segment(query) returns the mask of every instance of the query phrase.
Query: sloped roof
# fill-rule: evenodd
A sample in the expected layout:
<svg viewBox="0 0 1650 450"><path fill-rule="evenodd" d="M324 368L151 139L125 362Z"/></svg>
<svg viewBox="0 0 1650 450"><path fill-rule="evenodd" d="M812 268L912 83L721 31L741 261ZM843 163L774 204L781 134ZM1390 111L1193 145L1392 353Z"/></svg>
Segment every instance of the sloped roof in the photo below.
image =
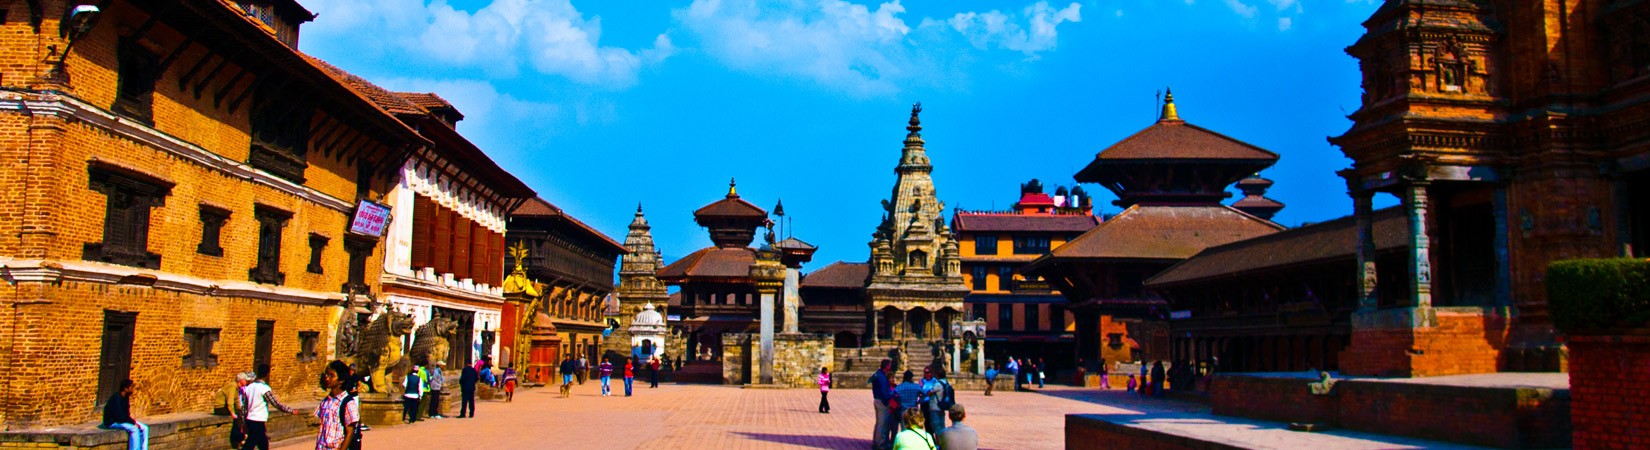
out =
<svg viewBox="0 0 1650 450"><path fill-rule="evenodd" d="M441 109L451 109L457 111L455 107L449 102L435 93L401 92L396 92L395 94L420 107L428 110Z"/></svg>
<svg viewBox="0 0 1650 450"><path fill-rule="evenodd" d="M767 211L748 202L735 195L730 195L725 198L702 207L694 212L694 217L739 217L766 218L768 215Z"/></svg>
<svg viewBox="0 0 1650 450"><path fill-rule="evenodd" d="M658 279L669 282L678 282L690 278L744 278L749 276L749 268L755 261L754 250L744 247L707 247L694 252L670 264L658 272Z"/></svg>
<svg viewBox="0 0 1650 450"><path fill-rule="evenodd" d="M1079 237L1055 249L1039 260L1056 259L1185 259L1208 247L1280 232L1283 227L1224 205L1204 206L1171 206L1135 205L1090 230Z"/></svg>
<svg viewBox="0 0 1650 450"><path fill-rule="evenodd" d="M805 275L800 283L800 287L813 288L864 288L867 284L870 277L870 268L868 263L855 263L838 261Z"/></svg>
<svg viewBox="0 0 1650 450"><path fill-rule="evenodd" d="M1019 231L1042 232L1084 232L1099 224L1099 219L1091 215L1083 214L1034 215L1026 214L973 213L957 213L952 224L958 231L969 232L1008 232Z"/></svg>
<svg viewBox="0 0 1650 450"><path fill-rule="evenodd" d="M1269 198L1261 196L1247 196L1231 205L1237 209L1249 208L1283 208L1285 205Z"/></svg>
<svg viewBox="0 0 1650 450"><path fill-rule="evenodd" d="M511 211L510 216L515 217L549 218L564 222L580 232L599 241L613 249L617 249L620 254L628 253L628 249L610 237L574 217L541 197L534 197L524 202Z"/></svg>
<svg viewBox="0 0 1650 450"><path fill-rule="evenodd" d="M1329 221L1208 248L1146 281L1146 285L1169 285L1229 276L1238 276L1259 271L1354 257L1358 246L1354 217L1348 216ZM1372 229L1377 251L1408 248L1408 219L1400 207L1392 207L1373 212Z"/></svg>
<svg viewBox="0 0 1650 450"><path fill-rule="evenodd" d="M306 54L303 56L325 71L334 78L367 98L385 111L394 114L419 115L429 114L427 110L399 95L322 60Z"/></svg>
<svg viewBox="0 0 1650 450"><path fill-rule="evenodd" d="M1052 197L1044 193L1036 192L1023 194L1018 203L1019 206L1055 206L1055 203Z"/></svg>
<svg viewBox="0 0 1650 450"><path fill-rule="evenodd" d="M1205 159L1238 160L1260 159L1265 160L1277 160L1279 155L1255 146L1180 120L1160 120L1152 125L1105 149L1096 156L1097 160Z"/></svg>

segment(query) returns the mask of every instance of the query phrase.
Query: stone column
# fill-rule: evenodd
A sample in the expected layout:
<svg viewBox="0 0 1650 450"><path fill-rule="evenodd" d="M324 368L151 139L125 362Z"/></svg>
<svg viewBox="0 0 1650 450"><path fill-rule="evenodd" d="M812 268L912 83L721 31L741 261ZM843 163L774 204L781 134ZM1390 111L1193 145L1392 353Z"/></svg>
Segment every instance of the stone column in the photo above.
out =
<svg viewBox="0 0 1650 450"><path fill-rule="evenodd" d="M750 268L750 277L755 283L760 299L760 356L758 368L759 384L772 384L774 377L773 369L774 361L774 303L785 277L785 268L778 260L778 253L772 250L758 250L757 261Z"/></svg>
<svg viewBox="0 0 1650 450"><path fill-rule="evenodd" d="M1376 247L1373 239L1372 220L1372 191L1354 191L1352 195L1354 202L1354 211L1357 245L1356 249L1358 274L1361 282L1357 285L1358 291L1358 309L1365 311L1378 309Z"/></svg>
<svg viewBox="0 0 1650 450"><path fill-rule="evenodd" d="M951 352L951 360L947 371L951 373L956 373L961 371L962 367L961 365L962 361L960 356L962 348L961 340L958 338L954 338L950 340Z"/></svg>
<svg viewBox="0 0 1650 450"><path fill-rule="evenodd" d="M987 361L985 348L986 346L986 342L982 335L976 339L977 346L975 362L976 360L976 374L984 375L986 368Z"/></svg>
<svg viewBox="0 0 1650 450"><path fill-rule="evenodd" d="M784 301L784 333L793 334L799 333L799 304L801 300L799 293L799 268L791 267L786 267L783 285Z"/></svg>
<svg viewBox="0 0 1650 450"><path fill-rule="evenodd" d="M1403 206L1410 221L1410 241L1409 264L1411 271L1412 307L1421 308L1430 308L1431 302L1430 240L1428 234L1428 212L1429 202L1427 189L1430 183L1423 180L1410 181L1404 189Z"/></svg>

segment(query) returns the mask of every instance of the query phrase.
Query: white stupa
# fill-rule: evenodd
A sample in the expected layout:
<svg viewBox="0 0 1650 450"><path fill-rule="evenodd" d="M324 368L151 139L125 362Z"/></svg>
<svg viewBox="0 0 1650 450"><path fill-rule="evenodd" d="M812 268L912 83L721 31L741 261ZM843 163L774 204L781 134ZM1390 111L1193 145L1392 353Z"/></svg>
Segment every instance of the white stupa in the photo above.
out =
<svg viewBox="0 0 1650 450"><path fill-rule="evenodd" d="M665 344L665 339L668 332L664 317L656 311L652 303L648 302L634 318L631 324L627 329L631 336L631 345L633 349L642 348L644 340L649 341L653 350L652 354L658 356Z"/></svg>

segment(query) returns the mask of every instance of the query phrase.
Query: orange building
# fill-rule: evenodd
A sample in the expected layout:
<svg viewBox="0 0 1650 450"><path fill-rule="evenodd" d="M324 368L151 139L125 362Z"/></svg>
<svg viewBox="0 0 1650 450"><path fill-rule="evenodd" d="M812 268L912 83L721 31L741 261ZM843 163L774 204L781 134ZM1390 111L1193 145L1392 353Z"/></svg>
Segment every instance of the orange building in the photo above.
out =
<svg viewBox="0 0 1650 450"><path fill-rule="evenodd" d="M1034 179L1022 185L1020 200L1009 211L954 211L953 223L960 243L962 273L971 291L965 298L968 319L986 322L986 358L1002 363L1008 358L1044 358L1051 370L1074 369L1072 356L1075 352L1074 324L1065 297L1039 276L1017 273L1025 264L1098 225L1101 221L1092 214L1092 201L1080 187L1069 191L1064 187L1058 187L1053 198L1046 194L1040 181Z"/></svg>

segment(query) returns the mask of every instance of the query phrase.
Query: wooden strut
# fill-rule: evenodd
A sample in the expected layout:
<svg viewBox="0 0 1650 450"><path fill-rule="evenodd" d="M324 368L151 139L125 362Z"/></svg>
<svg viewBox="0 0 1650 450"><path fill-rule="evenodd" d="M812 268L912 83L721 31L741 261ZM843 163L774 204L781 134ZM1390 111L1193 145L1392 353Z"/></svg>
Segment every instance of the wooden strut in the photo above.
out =
<svg viewBox="0 0 1650 450"><path fill-rule="evenodd" d="M236 50L235 52L227 55L211 70L196 83L193 90L193 94L196 100L199 100L206 85L210 84L221 71L221 70L227 66L232 59L239 56L244 53L244 50Z"/></svg>
<svg viewBox="0 0 1650 450"><path fill-rule="evenodd" d="M231 89L247 74L252 71L242 67L238 72L223 85L213 96L213 104L215 108L220 106L224 98ZM254 86L258 81L254 81Z"/></svg>
<svg viewBox="0 0 1650 450"><path fill-rule="evenodd" d="M278 78L272 74L258 75L254 82L229 102L227 113L234 114L242 102L258 91L265 88L269 81ZM290 78L280 77L284 79L280 87L284 87L286 83L290 83Z"/></svg>
<svg viewBox="0 0 1650 450"><path fill-rule="evenodd" d="M178 85L179 92L186 90L188 84L208 62L219 53L211 45L203 45L207 52L187 71L179 78ZM179 52L181 53L184 48L180 47Z"/></svg>
<svg viewBox="0 0 1650 450"><path fill-rule="evenodd" d="M327 143L339 130L343 128L343 123L338 118L328 115L327 118L330 123L312 137L312 141L313 147L322 149L324 154L330 157L332 149Z"/></svg>

